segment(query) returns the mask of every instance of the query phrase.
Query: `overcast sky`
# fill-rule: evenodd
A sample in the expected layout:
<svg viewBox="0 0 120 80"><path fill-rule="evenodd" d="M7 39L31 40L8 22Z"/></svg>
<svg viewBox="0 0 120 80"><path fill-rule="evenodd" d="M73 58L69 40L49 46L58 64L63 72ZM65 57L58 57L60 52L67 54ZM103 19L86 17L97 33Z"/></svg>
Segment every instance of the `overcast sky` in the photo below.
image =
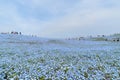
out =
<svg viewBox="0 0 120 80"><path fill-rule="evenodd" d="M0 0L0 32L5 32L16 31L21 32L28 35L37 35L41 37L61 38L67 37L80 36L94 35L101 34L106 34L119 33L120 31L120 0Z"/></svg>

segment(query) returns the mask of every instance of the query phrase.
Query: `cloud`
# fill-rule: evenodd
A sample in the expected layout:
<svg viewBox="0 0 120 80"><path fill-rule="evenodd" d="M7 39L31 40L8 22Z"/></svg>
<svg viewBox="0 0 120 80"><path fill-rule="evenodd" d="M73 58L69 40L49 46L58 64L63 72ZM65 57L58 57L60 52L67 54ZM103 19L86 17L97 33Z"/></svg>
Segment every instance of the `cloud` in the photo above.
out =
<svg viewBox="0 0 120 80"><path fill-rule="evenodd" d="M119 12L120 6L120 1L114 0L105 0L107 1L101 0L57 0L18 0L12 2L12 1L0 6L0 18L3 20L0 20L1 24L0 25L5 27L0 30L16 30L24 32L26 34L36 34L42 37L61 37L76 36L83 35L96 34L109 33L118 31L118 29L113 29L115 28L119 28L120 25L118 21L120 20L120 10Z"/></svg>
<svg viewBox="0 0 120 80"><path fill-rule="evenodd" d="M99 34L104 33L102 34L106 33L110 33L110 32L111 30L110 29L109 28L114 26L115 24L114 22L113 25L109 25L110 22L111 24L114 18L115 22L117 20L119 20L119 13L120 15L119 7L114 6L112 7L108 7L102 6L102 2L100 5L100 1L91 2L86 0L87 1L84 1L80 3L75 6L70 10L68 10L67 15L62 17L63 18L59 18L59 19L49 23L49 24L45 25L50 27L51 28L45 32L45 33L49 32L50 29L55 29L52 33L54 33L52 34L53 36L55 32L56 33L61 34L63 33L64 34L66 33L72 35L69 33L73 33L77 35L84 34L88 34L86 35L97 33ZM118 23L117 23L118 27L120 24ZM103 20L104 24L101 23ZM117 30L113 29L112 30L115 30L114 32ZM57 30L56 28L57 26ZM80 5L81 4L83 5ZM99 26L100 25L102 26ZM99 32L96 32L97 31Z"/></svg>

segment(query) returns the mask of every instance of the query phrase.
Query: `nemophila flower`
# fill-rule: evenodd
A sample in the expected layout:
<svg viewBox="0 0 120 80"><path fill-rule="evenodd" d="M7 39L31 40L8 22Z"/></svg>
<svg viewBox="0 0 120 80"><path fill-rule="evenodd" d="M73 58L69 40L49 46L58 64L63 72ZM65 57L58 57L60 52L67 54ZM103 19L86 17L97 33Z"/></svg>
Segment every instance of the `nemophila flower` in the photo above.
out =
<svg viewBox="0 0 120 80"><path fill-rule="evenodd" d="M56 80L54 79L62 80L60 79L75 80L82 80L87 79L91 80L96 79L94 80L107 79L116 79L120 77L120 72L119 74L120 68L119 51L119 47L120 43L115 44L115 43L110 42L112 43L110 45L109 42L95 41L73 41L69 41L65 40L57 41L61 43L58 43L53 41L45 40L41 41L41 38L34 38L34 39L28 36L27 35L27 39L24 35L19 41L19 37L15 37L15 39L13 35L9 40L9 36L5 36L8 37L7 40L3 45L3 40L0 40L1 45L0 46L0 79L2 80L7 79L16 80L14 79L29 80L45 79Z"/></svg>

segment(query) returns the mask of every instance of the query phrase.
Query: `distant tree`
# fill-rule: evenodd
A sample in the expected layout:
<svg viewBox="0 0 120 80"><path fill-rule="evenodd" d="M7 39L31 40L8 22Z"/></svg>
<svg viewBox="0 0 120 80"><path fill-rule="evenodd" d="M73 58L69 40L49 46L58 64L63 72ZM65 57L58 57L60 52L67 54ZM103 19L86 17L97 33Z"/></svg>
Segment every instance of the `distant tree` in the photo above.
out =
<svg viewBox="0 0 120 80"><path fill-rule="evenodd" d="M19 32L20 35L23 33Z"/></svg>
<svg viewBox="0 0 120 80"><path fill-rule="evenodd" d="M102 37L105 37L105 35L102 35Z"/></svg>

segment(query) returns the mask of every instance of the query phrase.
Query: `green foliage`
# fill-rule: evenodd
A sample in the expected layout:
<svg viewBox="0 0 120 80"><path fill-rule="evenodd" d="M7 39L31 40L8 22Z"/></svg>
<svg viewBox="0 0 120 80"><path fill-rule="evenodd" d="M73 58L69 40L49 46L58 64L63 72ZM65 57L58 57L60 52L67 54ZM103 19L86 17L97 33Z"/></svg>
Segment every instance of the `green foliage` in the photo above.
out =
<svg viewBox="0 0 120 80"><path fill-rule="evenodd" d="M93 70L95 68L91 67L88 67L88 70Z"/></svg>
<svg viewBox="0 0 120 80"><path fill-rule="evenodd" d="M65 74L68 72L69 68L67 66L64 70Z"/></svg>
<svg viewBox="0 0 120 80"><path fill-rule="evenodd" d="M40 76L38 80L45 80L45 78L46 77L42 76L41 77Z"/></svg>
<svg viewBox="0 0 120 80"><path fill-rule="evenodd" d="M106 72L104 76L106 80L112 80L112 75L113 74L107 73Z"/></svg>
<svg viewBox="0 0 120 80"><path fill-rule="evenodd" d="M87 78L88 78L88 73L86 72L84 72L84 77Z"/></svg>
<svg viewBox="0 0 120 80"><path fill-rule="evenodd" d="M105 38L102 37L98 38L93 38L94 41L105 41L107 39Z"/></svg>

